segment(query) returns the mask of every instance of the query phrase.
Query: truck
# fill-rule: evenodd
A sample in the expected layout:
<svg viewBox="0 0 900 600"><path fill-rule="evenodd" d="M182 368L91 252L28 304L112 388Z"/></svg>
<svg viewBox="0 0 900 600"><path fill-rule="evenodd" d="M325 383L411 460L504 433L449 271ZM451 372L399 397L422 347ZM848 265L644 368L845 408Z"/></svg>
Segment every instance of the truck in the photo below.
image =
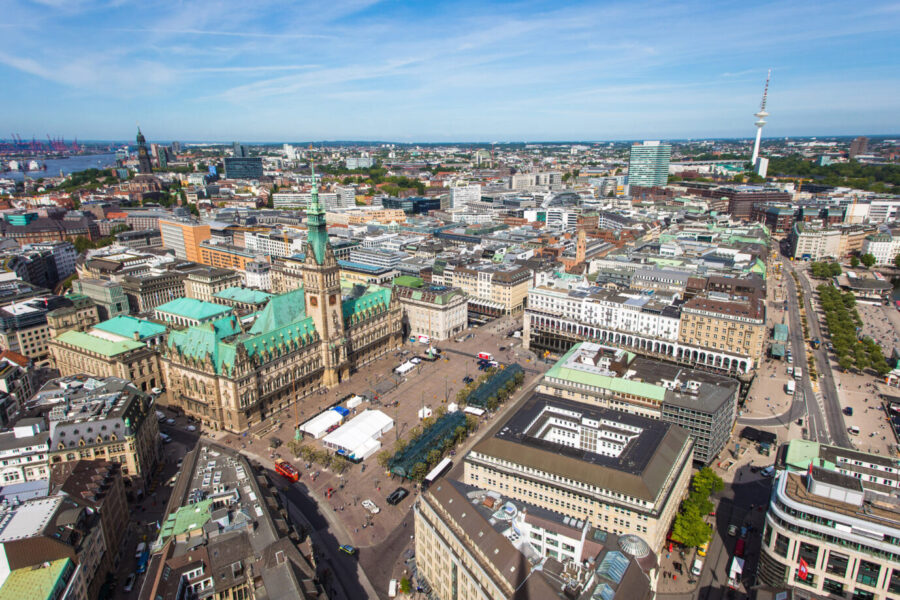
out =
<svg viewBox="0 0 900 600"><path fill-rule="evenodd" d="M729 588L736 589L740 586L744 564L744 560L736 555L732 560L729 570L728 583Z"/></svg>
<svg viewBox="0 0 900 600"><path fill-rule="evenodd" d="M794 381L789 380L785 385L785 392L789 395L793 395L795 392L796 387Z"/></svg>
<svg viewBox="0 0 900 600"><path fill-rule="evenodd" d="M795 379L800 380L802 379L802 368L798 366L794 368L794 373L793 375Z"/></svg>
<svg viewBox="0 0 900 600"><path fill-rule="evenodd" d="M492 361L494 359L493 358L492 354L485 352L479 352L476 357L480 360L488 361Z"/></svg>

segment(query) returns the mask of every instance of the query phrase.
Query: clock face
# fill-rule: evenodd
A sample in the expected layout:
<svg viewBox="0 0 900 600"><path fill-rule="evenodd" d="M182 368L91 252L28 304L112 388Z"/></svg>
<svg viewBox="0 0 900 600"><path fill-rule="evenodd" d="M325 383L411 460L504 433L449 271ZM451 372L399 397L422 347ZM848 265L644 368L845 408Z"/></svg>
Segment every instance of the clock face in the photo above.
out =
<svg viewBox="0 0 900 600"><path fill-rule="evenodd" d="M147 153L146 149L142 148L139 150L139 154L144 155Z"/></svg>

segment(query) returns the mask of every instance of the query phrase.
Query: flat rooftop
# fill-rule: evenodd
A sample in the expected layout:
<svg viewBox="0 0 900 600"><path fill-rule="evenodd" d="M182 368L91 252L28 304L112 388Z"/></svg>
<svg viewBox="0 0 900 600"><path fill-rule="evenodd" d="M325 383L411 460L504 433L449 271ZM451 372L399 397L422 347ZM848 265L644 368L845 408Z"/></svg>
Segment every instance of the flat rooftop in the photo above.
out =
<svg viewBox="0 0 900 600"><path fill-rule="evenodd" d="M661 421L570 401L539 393L523 400L506 420L498 421L471 451L580 481L604 489L612 490L650 502L655 502L679 456L692 442L687 432L681 427ZM546 406L580 415L580 418L598 421L615 421L624 425L640 429L640 433L628 443L618 456L607 456L533 437L528 434L531 425L544 411Z"/></svg>

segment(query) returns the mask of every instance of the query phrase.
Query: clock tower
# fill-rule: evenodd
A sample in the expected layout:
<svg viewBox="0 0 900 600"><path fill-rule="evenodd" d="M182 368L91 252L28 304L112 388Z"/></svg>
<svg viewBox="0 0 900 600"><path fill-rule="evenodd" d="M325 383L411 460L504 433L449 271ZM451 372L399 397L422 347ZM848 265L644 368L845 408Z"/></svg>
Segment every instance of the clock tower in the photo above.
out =
<svg viewBox="0 0 900 600"><path fill-rule="evenodd" d="M349 375L349 367L344 323L342 311L340 277L340 269L328 239L325 211L319 202L316 178L313 171L311 198L307 211L307 236L306 255L302 269L305 294L306 312L313 320L316 329L323 341L324 362L325 368L324 384L328 387L336 384Z"/></svg>
<svg viewBox="0 0 900 600"><path fill-rule="evenodd" d="M146 143L146 141L139 127L136 139L138 150L138 171L142 174L152 174L152 167L151 160Z"/></svg>

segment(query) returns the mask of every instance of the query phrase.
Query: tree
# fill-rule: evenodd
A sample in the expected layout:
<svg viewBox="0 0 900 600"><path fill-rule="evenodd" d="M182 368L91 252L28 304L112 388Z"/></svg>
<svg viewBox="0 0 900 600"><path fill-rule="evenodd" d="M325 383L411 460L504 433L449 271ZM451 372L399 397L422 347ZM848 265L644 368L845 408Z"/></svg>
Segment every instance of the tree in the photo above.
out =
<svg viewBox="0 0 900 600"><path fill-rule="evenodd" d="M377 462L382 468L387 469L393 455L387 450L382 450L384 451L379 452L376 458Z"/></svg>
<svg viewBox="0 0 900 600"><path fill-rule="evenodd" d="M686 503L681 512L676 516L673 527L672 538L685 546L694 547L699 547L711 539L712 529L704 520L703 515L696 506Z"/></svg>
<svg viewBox="0 0 900 600"><path fill-rule="evenodd" d="M427 457L427 462L429 467L433 466L439 462L441 458L441 453L438 449L433 449L428 452Z"/></svg>
<svg viewBox="0 0 900 600"><path fill-rule="evenodd" d="M87 238L82 236L78 236L73 244L75 248L76 252L80 254L85 252L89 249L93 248L93 243Z"/></svg>
<svg viewBox="0 0 900 600"><path fill-rule="evenodd" d="M410 594L412 591L412 586L410 581L407 577L403 577L400 582L400 591L404 594Z"/></svg>
<svg viewBox="0 0 900 600"><path fill-rule="evenodd" d="M900 268L900 254L898 254L894 257L893 262L894 266Z"/></svg>
<svg viewBox="0 0 900 600"><path fill-rule="evenodd" d="M409 478L415 481L421 481L427 473L427 468L425 464L421 462L419 462L414 465L410 471Z"/></svg>
<svg viewBox="0 0 900 600"><path fill-rule="evenodd" d="M868 253L861 256L861 260L866 268L870 268L876 263L876 259L873 254Z"/></svg>
<svg viewBox="0 0 900 600"><path fill-rule="evenodd" d="M699 493L703 493L705 496L722 491L724 488L724 482L710 467L703 467L694 477L692 484L693 489Z"/></svg>
<svg viewBox="0 0 900 600"><path fill-rule="evenodd" d="M850 259L850 263L851 267L855 268L859 266L860 262L859 258L857 256L853 255Z"/></svg>

